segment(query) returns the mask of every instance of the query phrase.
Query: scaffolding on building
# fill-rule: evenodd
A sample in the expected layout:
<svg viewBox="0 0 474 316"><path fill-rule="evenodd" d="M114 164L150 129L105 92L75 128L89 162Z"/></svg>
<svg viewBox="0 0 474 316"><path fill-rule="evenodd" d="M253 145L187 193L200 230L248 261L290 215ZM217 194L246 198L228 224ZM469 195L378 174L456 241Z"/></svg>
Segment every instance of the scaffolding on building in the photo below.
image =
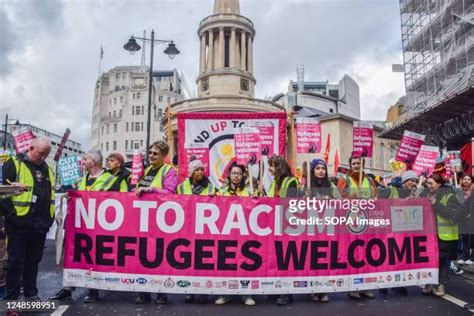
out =
<svg viewBox="0 0 474 316"><path fill-rule="evenodd" d="M388 129L384 134L390 134L390 131L403 126L407 123L456 96L471 89L474 85L474 0L400 0L400 11L407 104L407 109Z"/></svg>

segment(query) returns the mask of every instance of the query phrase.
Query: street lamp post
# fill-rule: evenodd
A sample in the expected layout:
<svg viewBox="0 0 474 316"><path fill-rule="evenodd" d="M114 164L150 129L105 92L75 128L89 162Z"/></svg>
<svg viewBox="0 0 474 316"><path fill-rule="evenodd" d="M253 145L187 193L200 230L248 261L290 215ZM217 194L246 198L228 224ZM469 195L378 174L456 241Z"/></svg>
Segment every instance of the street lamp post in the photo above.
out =
<svg viewBox="0 0 474 316"><path fill-rule="evenodd" d="M141 49L141 46L137 43L136 39L145 41L150 43L151 48L150 57L149 73L148 94L148 102L147 125L146 144L145 157L148 162L148 150L150 146L151 130L151 117L152 95L152 88L153 90L152 81L153 69L154 47L154 43L169 43L167 48L163 52L168 55L171 60L180 52L176 47L173 40L160 40L154 38L154 29L151 32L151 38L145 38L135 37L132 35L128 42L122 47L131 54L133 54Z"/></svg>
<svg viewBox="0 0 474 316"><path fill-rule="evenodd" d="M8 114L6 114L4 129L4 150L8 149L7 148L7 140L8 126L8 122L11 120L16 120L14 119L10 119L8 118ZM19 121L17 118L16 121L15 125L20 125Z"/></svg>

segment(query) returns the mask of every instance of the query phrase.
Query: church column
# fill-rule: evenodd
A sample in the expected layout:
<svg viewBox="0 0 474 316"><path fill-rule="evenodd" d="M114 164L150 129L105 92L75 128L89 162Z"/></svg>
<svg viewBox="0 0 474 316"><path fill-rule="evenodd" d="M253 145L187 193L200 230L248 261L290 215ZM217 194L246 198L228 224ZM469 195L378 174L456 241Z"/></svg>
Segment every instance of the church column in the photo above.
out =
<svg viewBox="0 0 474 316"><path fill-rule="evenodd" d="M200 73L203 73L206 69L206 36L205 32L203 32L200 37L200 45L201 43L200 52Z"/></svg>
<svg viewBox="0 0 474 316"><path fill-rule="evenodd" d="M214 38L213 29L211 29L207 32L209 32L209 39L208 58L208 64L207 69L209 70L213 70L214 68Z"/></svg>
<svg viewBox="0 0 474 316"><path fill-rule="evenodd" d="M225 56L224 52L225 46L224 33L224 29L225 28L221 27L219 29L219 59L217 65L218 68L224 68L224 60Z"/></svg>
<svg viewBox="0 0 474 316"><path fill-rule="evenodd" d="M231 28L231 33L229 49L230 61L230 68L236 68L236 28L234 27Z"/></svg>
<svg viewBox="0 0 474 316"><path fill-rule="evenodd" d="M242 29L241 36L241 59L240 68L245 71L246 69L246 32L243 30Z"/></svg>
<svg viewBox="0 0 474 316"><path fill-rule="evenodd" d="M248 61L248 72L253 73L253 39L251 35L248 38L248 51L247 55Z"/></svg>

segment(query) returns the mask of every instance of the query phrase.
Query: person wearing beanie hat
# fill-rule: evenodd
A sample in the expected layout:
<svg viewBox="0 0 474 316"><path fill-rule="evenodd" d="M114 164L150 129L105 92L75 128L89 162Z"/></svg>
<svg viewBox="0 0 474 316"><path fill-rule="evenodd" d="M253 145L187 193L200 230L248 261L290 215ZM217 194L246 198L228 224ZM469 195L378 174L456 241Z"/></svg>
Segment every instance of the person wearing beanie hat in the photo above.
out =
<svg viewBox="0 0 474 316"><path fill-rule="evenodd" d="M416 183L418 180L418 176L414 171L408 170L409 171L405 171L402 176L402 184L405 184L406 181L412 180Z"/></svg>
<svg viewBox="0 0 474 316"><path fill-rule="evenodd" d="M128 192L130 191L130 181L131 173L124 166L124 158L120 153L116 152L117 153L111 153L106 159L108 171L112 174L117 178L112 186L115 188L113 191Z"/></svg>

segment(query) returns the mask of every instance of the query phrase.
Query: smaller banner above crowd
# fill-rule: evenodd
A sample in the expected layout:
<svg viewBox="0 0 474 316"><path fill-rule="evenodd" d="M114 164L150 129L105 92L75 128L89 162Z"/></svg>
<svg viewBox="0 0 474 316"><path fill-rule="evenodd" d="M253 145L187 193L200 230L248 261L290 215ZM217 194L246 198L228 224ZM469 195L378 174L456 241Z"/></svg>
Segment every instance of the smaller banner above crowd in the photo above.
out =
<svg viewBox="0 0 474 316"><path fill-rule="evenodd" d="M439 156L439 148L432 146L422 145L420 150L413 165L412 170L419 176L423 174L427 176L432 174L437 160Z"/></svg>
<svg viewBox="0 0 474 316"><path fill-rule="evenodd" d="M259 130L254 128L241 128L239 132L234 135L234 144L236 159L237 164L240 164L245 166L257 164L260 160L262 155Z"/></svg>
<svg viewBox="0 0 474 316"><path fill-rule="evenodd" d="M355 121L353 124L353 157L362 157L371 158L373 155L373 124L369 122Z"/></svg>
<svg viewBox="0 0 474 316"><path fill-rule="evenodd" d="M396 155L395 160L411 165L415 160L424 142L425 135L420 134L405 130L405 131Z"/></svg>
<svg viewBox="0 0 474 316"><path fill-rule="evenodd" d="M250 127L258 129L260 136L261 152L263 156L272 157L275 153L274 148L275 126L270 122L261 121L251 122Z"/></svg>
<svg viewBox="0 0 474 316"><path fill-rule="evenodd" d="M298 117L295 119L296 127L297 149L297 153L320 153L322 145L321 134L321 126L319 122L316 118L308 118Z"/></svg>
<svg viewBox="0 0 474 316"><path fill-rule="evenodd" d="M79 164L77 155L73 155L75 156L64 157L59 160L57 165L57 169L59 173L62 185L66 186L70 186L74 184L81 176L81 172Z"/></svg>
<svg viewBox="0 0 474 316"><path fill-rule="evenodd" d="M12 134L14 137L16 149L17 153L25 151L29 149L32 142L36 137L29 126L25 127L23 127L12 132Z"/></svg>

